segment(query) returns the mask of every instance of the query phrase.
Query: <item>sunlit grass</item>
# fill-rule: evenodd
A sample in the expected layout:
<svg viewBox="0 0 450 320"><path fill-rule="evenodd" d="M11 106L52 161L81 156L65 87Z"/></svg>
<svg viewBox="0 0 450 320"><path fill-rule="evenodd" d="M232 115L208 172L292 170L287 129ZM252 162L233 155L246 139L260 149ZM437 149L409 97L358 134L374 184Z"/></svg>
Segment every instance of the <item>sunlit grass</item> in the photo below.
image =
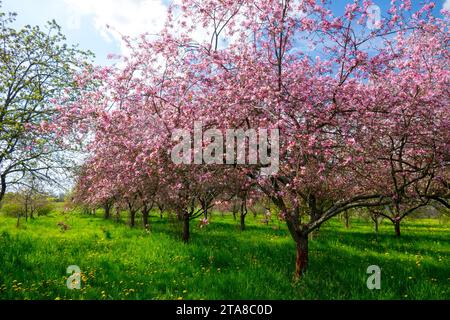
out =
<svg viewBox="0 0 450 320"><path fill-rule="evenodd" d="M442 224L437 220L409 220L404 223L400 240L394 237L393 226L386 222L381 225L377 242L370 223L362 220L354 220L350 229L345 229L341 221L335 219L322 227L318 238L310 242L310 267L306 275L299 281L293 281L295 246L283 224L264 225L249 216L247 230L242 232L230 216L222 217L217 213L207 228L200 229L195 221L191 224L192 234L190 245L183 244L176 233L177 227L155 216L151 218L152 232L148 233L142 228L129 229L124 222L120 224L97 217L71 214L64 218L61 214L55 213L48 217L43 217L24 223L17 230L14 219L0 216L0 299L450 299L450 224ZM82 290L69 290L66 286L66 267L77 264L82 270ZM381 290L368 290L366 268L372 264L382 267ZM64 220L71 228L63 233L57 223Z"/></svg>

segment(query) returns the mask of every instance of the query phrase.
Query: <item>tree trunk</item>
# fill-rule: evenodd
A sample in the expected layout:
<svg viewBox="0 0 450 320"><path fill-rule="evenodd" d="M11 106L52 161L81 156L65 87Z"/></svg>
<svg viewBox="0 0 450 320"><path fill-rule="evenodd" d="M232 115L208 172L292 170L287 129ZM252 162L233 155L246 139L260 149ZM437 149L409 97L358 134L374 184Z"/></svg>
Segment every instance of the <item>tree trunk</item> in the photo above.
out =
<svg viewBox="0 0 450 320"><path fill-rule="evenodd" d="M111 215L110 214L110 206L108 205L104 205L104 219L109 219Z"/></svg>
<svg viewBox="0 0 450 320"><path fill-rule="evenodd" d="M374 228L375 232L376 241L378 241L379 229L379 222L378 217L375 217L375 219L373 219L374 224Z"/></svg>
<svg viewBox="0 0 450 320"><path fill-rule="evenodd" d="M189 215L187 215L186 212L183 216L183 234L182 239L184 243L188 243L189 242L190 234L190 222Z"/></svg>
<svg viewBox="0 0 450 320"><path fill-rule="evenodd" d="M240 209L240 227L241 231L244 231L246 229L245 222L245 218L248 212L247 207L247 198L243 196Z"/></svg>
<svg viewBox="0 0 450 320"><path fill-rule="evenodd" d="M0 202L2 201L6 192L6 177L5 175L1 175L0 178Z"/></svg>
<svg viewBox="0 0 450 320"><path fill-rule="evenodd" d="M379 227L379 222L378 217L373 218L372 216L372 219L374 223L375 238L378 243Z"/></svg>
<svg viewBox="0 0 450 320"><path fill-rule="evenodd" d="M147 229L149 225L149 211L147 210L143 210L142 215L143 213L143 224L145 229Z"/></svg>
<svg viewBox="0 0 450 320"><path fill-rule="evenodd" d="M120 222L120 208L118 207L116 207L116 212L115 219L117 223Z"/></svg>
<svg viewBox="0 0 450 320"><path fill-rule="evenodd" d="M135 219L136 213L133 209L133 211L130 211L130 227L135 227Z"/></svg>
<svg viewBox="0 0 450 320"><path fill-rule="evenodd" d="M163 205L157 204L159 211L160 215L160 219L163 219L163 215L165 208L165 206Z"/></svg>
<svg viewBox="0 0 450 320"><path fill-rule="evenodd" d="M350 219L348 211L346 211L344 212L345 228L348 229L350 228L350 221L349 221Z"/></svg>
<svg viewBox="0 0 450 320"><path fill-rule="evenodd" d="M234 211L232 211L234 221L236 221L237 220L236 216L236 212Z"/></svg>
<svg viewBox="0 0 450 320"><path fill-rule="evenodd" d="M26 215L27 219L29 215L30 218L30 219L34 219L34 215L33 213L34 209L33 207L32 200L31 200L29 205L27 205L26 210ZM29 211L29 214L28 213ZM27 220L28 222L28 219Z"/></svg>
<svg viewBox="0 0 450 320"><path fill-rule="evenodd" d="M296 240L297 257L296 255L296 269L295 274L296 278L300 278L304 273L307 270L309 258L308 257L308 234L306 234L300 233Z"/></svg>
<svg viewBox="0 0 450 320"><path fill-rule="evenodd" d="M17 222L16 227L19 228L20 224L20 213L18 213L17 216Z"/></svg>
<svg viewBox="0 0 450 320"><path fill-rule="evenodd" d="M395 232L396 237L400 237L401 235L400 226L400 222L399 220L394 222Z"/></svg>
<svg viewBox="0 0 450 320"><path fill-rule="evenodd" d="M241 212L240 219L240 230L243 231L246 229L245 222L245 215L242 213Z"/></svg>

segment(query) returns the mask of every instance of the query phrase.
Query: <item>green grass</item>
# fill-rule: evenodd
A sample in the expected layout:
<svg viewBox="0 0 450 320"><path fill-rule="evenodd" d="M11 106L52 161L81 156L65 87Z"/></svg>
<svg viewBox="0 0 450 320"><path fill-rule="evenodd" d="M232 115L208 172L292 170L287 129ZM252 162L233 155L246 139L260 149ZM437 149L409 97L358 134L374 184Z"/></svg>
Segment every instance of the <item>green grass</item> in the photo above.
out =
<svg viewBox="0 0 450 320"><path fill-rule="evenodd" d="M185 246L178 237L177 227L155 216L151 218L152 232L148 233L141 228L131 229L124 224L120 224L97 217L72 214L64 220L72 227L64 233L56 224L64 219L60 213L23 223L19 229L15 227L16 219L0 216L0 299L378 299L450 299L450 224L442 224L437 220L407 220L402 226L402 238L395 239L392 224L385 222L381 225L379 241L375 241L371 223L353 219L351 228L346 230L340 220L332 220L322 227L318 239L310 241L310 269L300 281L293 281L295 247L285 227L275 228L278 224L267 226L249 216L247 231L241 232L231 217L214 216L211 224L202 230L193 221L191 242ZM81 267L83 280L81 290L69 290L66 286L66 269L70 264ZM382 267L381 290L368 290L366 268L372 264Z"/></svg>

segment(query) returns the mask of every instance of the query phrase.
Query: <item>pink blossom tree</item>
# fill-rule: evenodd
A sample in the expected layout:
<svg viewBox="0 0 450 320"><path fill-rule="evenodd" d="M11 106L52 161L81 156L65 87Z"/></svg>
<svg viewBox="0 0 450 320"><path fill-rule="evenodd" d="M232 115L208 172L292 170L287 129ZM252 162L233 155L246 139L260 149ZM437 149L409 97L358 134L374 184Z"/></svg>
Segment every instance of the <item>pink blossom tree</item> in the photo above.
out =
<svg viewBox="0 0 450 320"><path fill-rule="evenodd" d="M208 192L220 188L224 178L237 177L239 182L249 180L267 195L280 211L297 248L296 275L301 276L308 267L308 235L334 216L353 208L389 206L395 208L395 215L401 217L418 205L448 196L448 90L447 53L448 33L447 22L431 17L432 2L413 14L410 1L393 1L390 10L375 28L366 28L370 0L348 4L342 17L334 15L327 1L304 0L206 1L183 0L181 6L170 8L165 28L157 37L145 35L135 41L127 39L132 55L117 68L88 70L77 78L80 87L99 81L98 89L85 91L78 100L60 111L60 118L52 126L64 137L74 129L95 133L89 146L92 156L90 165L95 171L98 182L92 190L94 198L102 199L117 194L123 199L134 197L147 188L149 178L157 175L159 188L169 193L164 197L184 223L183 241L189 240L189 221L203 214ZM188 153L186 163L174 163L169 155L175 144L171 138L174 131L181 129L191 133L198 119L206 127L223 132L227 129L271 129L280 131L279 145L269 143L270 154L279 149L279 172L269 176L259 174L266 164L222 166L203 163L191 164L198 154ZM207 40L194 39L194 35L206 35ZM209 144L200 144L202 154ZM316 50L304 49L310 43ZM435 45L423 46L432 40Z"/></svg>
<svg viewBox="0 0 450 320"><path fill-rule="evenodd" d="M444 199L448 196L448 187L444 181L448 181L448 143L449 139L448 120L448 84L449 74L447 63L449 55L447 45L449 37L446 25L441 21L425 24L408 34L398 34L396 48L390 47L392 59L388 60L383 69L370 74L371 85L366 91L373 99L368 104L368 117L362 119L365 134L360 141L364 141L362 147L365 162L371 162L370 182L373 187L391 198L392 202L386 206L387 210L378 210L378 214L387 218L394 224L396 236L400 236L400 224L403 219L418 209L436 201L449 205Z"/></svg>

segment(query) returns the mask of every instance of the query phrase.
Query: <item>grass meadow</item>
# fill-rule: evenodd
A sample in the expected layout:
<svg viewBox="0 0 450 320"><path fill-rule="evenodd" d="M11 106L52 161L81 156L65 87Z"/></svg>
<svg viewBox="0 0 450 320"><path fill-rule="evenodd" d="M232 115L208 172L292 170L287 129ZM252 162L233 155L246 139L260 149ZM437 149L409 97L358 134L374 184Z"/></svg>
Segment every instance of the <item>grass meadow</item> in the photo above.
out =
<svg viewBox="0 0 450 320"><path fill-rule="evenodd" d="M263 224L252 216L247 217L247 230L241 231L231 215L222 216L216 212L207 228L200 228L195 220L191 223L192 235L189 245L182 244L179 237L179 226L155 215L151 219L151 233L139 228L131 229L123 222L106 221L100 216L83 215L75 212L68 214L53 212L50 216L37 218L16 228L16 219L0 216L0 299L119 299L166 299L175 300L206 299L275 299L290 300L313 299L450 299L450 223L434 219L406 220L402 226L402 238L395 238L391 222L383 221L377 242L371 222L355 219L351 220L351 228L346 229L340 219L333 219L322 227L317 238L310 242L310 267L302 279L294 282L295 245L283 223ZM78 265L82 273L81 290L70 290L65 286L68 275L65 270L70 265ZM369 274L365 272L370 265L381 266L381 290L368 290L366 283ZM63 220L71 227L65 232L56 224Z"/></svg>

